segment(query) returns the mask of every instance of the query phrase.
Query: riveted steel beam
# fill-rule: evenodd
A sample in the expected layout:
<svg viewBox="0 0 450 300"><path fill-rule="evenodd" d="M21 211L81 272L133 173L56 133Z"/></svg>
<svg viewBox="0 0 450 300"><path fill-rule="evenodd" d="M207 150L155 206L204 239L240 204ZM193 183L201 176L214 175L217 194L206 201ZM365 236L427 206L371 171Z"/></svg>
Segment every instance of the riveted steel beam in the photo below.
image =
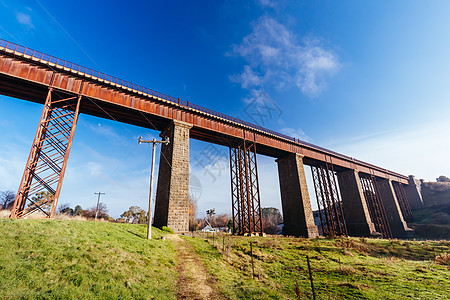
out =
<svg viewBox="0 0 450 300"><path fill-rule="evenodd" d="M232 204L233 224L233 233L241 235L254 234L263 234L262 213L260 202L259 183L258 177L255 144L245 140L233 147L230 147L230 163L231 185Z"/></svg>
<svg viewBox="0 0 450 300"><path fill-rule="evenodd" d="M10 216L13 218L24 218L38 211L44 214L45 217L52 218L55 214L59 196L77 121L81 99L81 95L77 97L62 98L53 92L53 88L49 88L41 118L38 127L30 152L16 198Z"/></svg>

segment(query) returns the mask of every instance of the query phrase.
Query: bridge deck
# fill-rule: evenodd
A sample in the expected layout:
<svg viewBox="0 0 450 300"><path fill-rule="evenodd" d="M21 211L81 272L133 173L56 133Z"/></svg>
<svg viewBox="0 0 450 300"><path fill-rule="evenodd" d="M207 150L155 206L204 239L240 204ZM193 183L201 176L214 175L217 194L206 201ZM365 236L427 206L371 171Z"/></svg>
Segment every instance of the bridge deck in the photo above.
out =
<svg viewBox="0 0 450 300"><path fill-rule="evenodd" d="M304 160L306 164L313 165L319 162L328 162L334 164L336 170L345 169L354 169L361 172L403 183L408 184L408 177L397 173L273 131L214 111L128 82L106 74L96 71L0 39L0 93L12 97L40 103L44 103L48 88L51 87L63 97L81 94L83 98L80 112L100 117L114 120L161 131L174 119L192 124L191 134L192 138L231 147L236 141L244 139L250 140L256 143L257 153L277 158L282 157L290 153L297 153L305 156Z"/></svg>

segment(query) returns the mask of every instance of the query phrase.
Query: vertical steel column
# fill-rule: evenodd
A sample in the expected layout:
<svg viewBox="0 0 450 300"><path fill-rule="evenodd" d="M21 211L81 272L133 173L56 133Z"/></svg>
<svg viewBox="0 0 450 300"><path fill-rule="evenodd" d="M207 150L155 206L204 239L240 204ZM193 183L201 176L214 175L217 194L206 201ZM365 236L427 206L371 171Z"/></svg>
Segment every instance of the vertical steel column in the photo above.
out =
<svg viewBox="0 0 450 300"><path fill-rule="evenodd" d="M366 201L371 219L374 224L377 231L382 234L383 238L392 238L392 234L390 228L386 215L383 203L382 203L376 180L374 176L370 175L369 177L360 176L361 184Z"/></svg>
<svg viewBox="0 0 450 300"><path fill-rule="evenodd" d="M259 185L257 170L257 165L255 145L247 141L243 141L234 148L230 147L230 165L231 181L232 203L233 225L233 233L242 235L244 234L263 233L262 220L262 213L260 204Z"/></svg>
<svg viewBox="0 0 450 300"><path fill-rule="evenodd" d="M240 187L239 183L240 183L239 177L238 156L238 148L230 148L230 165L231 185L232 207L233 228L232 230L233 234L243 234L239 231L242 229L242 225L240 215L241 217L240 200Z"/></svg>
<svg viewBox="0 0 450 300"><path fill-rule="evenodd" d="M396 182L392 182L396 196L398 200L399 205L405 221L410 223L413 219L412 214L409 203L407 199L406 194L403 187L403 184Z"/></svg>
<svg viewBox="0 0 450 300"><path fill-rule="evenodd" d="M41 118L17 194L10 217L15 218L23 218L37 211L44 213L46 217L51 218L55 215L57 205L62 183L68 159L79 112L81 96L65 98L57 97L50 87L46 100Z"/></svg>
<svg viewBox="0 0 450 300"><path fill-rule="evenodd" d="M342 202L337 188L336 175L331 164L326 163L324 164L320 164L316 166L311 166L311 168L318 207L322 230L322 234L328 236L347 235L347 231L344 217L342 209Z"/></svg>

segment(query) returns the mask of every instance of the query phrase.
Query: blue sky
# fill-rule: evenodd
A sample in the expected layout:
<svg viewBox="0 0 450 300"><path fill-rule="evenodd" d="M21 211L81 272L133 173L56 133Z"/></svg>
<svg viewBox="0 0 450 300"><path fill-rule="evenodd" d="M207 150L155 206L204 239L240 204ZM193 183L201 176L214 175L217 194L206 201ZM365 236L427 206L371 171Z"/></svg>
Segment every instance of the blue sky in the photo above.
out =
<svg viewBox="0 0 450 300"><path fill-rule="evenodd" d="M63 1L38 0L34 1L0 0L0 37L23 45L210 108L407 175L413 174L426 180L433 180L441 174L450 175L450 163L447 157L450 147L446 134L450 128L450 54L450 3L446 1L274 1L148 1L144 2L85 1L69 4ZM137 144L137 137L151 138L158 136L158 132L81 114L77 127L59 203L79 204L84 208L92 207L96 200L94 192L106 192L101 201L106 203L112 216L117 217L132 204L147 208L150 159L150 146ZM43 106L0 95L0 190L17 190ZM206 209L215 208L219 212L231 212L230 185L227 148L191 140L191 182L201 187L201 194L197 190L199 213L204 215ZM272 158L258 156L262 205L281 208L276 164ZM266 103L274 110L262 118L251 114ZM309 184L311 196L314 188Z"/></svg>

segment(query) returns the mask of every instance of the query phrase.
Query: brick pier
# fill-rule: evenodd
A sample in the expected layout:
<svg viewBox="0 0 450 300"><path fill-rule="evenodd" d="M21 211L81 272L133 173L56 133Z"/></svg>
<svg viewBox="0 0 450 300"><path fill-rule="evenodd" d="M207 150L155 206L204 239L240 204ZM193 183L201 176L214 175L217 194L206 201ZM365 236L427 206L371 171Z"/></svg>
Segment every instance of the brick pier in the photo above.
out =
<svg viewBox="0 0 450 300"><path fill-rule="evenodd" d="M292 154L285 157L277 159L281 195L283 215L284 221L283 234L288 235L309 237L310 238L318 236L318 230L316 225L315 225L308 191L304 169L303 160L303 156L299 154Z"/></svg>
<svg viewBox="0 0 450 300"><path fill-rule="evenodd" d="M160 136L164 138L169 136L170 142L168 145L162 144L158 178L155 209L154 226L159 227L166 226L172 229L176 232L187 232L189 228L189 134L192 126L193 125L175 120L166 129L161 132Z"/></svg>
<svg viewBox="0 0 450 300"><path fill-rule="evenodd" d="M364 195L361 185L358 172L354 170L348 170L337 174L342 201L344 217L345 217L348 234L351 236L376 236L381 234L376 231L374 224L371 220L370 215Z"/></svg>

